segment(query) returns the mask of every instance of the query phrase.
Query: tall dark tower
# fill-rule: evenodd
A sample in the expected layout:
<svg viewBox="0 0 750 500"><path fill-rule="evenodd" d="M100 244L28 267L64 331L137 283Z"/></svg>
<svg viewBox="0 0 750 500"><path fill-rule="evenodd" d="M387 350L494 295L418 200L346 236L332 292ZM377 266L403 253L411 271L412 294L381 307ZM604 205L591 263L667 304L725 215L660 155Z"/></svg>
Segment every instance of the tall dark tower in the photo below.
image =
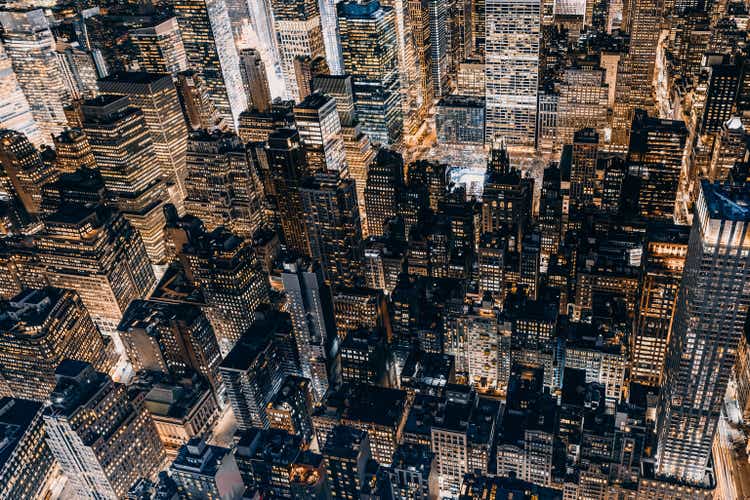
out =
<svg viewBox="0 0 750 500"><path fill-rule="evenodd" d="M705 484L712 447L732 369L735 363L750 304L750 189L746 184L736 188L703 181L697 202L677 304L673 329L668 345L665 368L658 408L658 424L657 473L688 483Z"/></svg>

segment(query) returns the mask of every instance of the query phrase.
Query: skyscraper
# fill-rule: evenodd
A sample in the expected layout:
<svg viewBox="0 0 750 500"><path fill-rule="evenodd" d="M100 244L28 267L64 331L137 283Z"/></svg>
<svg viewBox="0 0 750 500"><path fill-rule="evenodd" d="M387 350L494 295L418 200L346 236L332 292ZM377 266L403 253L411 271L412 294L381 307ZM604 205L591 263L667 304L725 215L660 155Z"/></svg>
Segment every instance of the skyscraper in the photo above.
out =
<svg viewBox="0 0 750 500"><path fill-rule="evenodd" d="M288 249L303 255L308 255L310 251L304 221L299 216L302 212L302 203L299 188L304 178L308 174L304 148L300 142L300 134L294 129L281 129L270 134L266 151L274 193L278 208L282 236Z"/></svg>
<svg viewBox="0 0 750 500"><path fill-rule="evenodd" d="M259 51L253 48L240 49L240 60L243 83L248 100L248 107L256 110L260 112L265 112L269 109L271 101L271 96L266 69Z"/></svg>
<svg viewBox="0 0 750 500"><path fill-rule="evenodd" d="M0 130L0 164L11 185L15 195L22 204L26 212L30 214L36 214L40 212L42 199L41 192L43 186L57 179L58 173L43 161L39 153L26 137L19 132L8 130Z"/></svg>
<svg viewBox="0 0 750 500"><path fill-rule="evenodd" d="M340 118L337 109L336 102L333 98L321 93L316 93L308 96L300 103L294 107L294 118L302 142L305 148L308 167L311 172L324 172L329 171L336 172L342 176L347 176L344 143L342 139Z"/></svg>
<svg viewBox="0 0 750 500"><path fill-rule="evenodd" d="M40 286L40 280L54 287L75 290L83 301L94 322L104 334L114 334L124 310L133 299L145 296L156 282L142 239L122 215L105 208L93 206L88 208L66 204L60 210L46 217L43 230L35 234L33 242L34 258L17 267L7 268L7 279L14 283L13 295L20 292L23 284L28 287L29 281L20 277L31 274L37 277L33 286ZM20 256L26 251L23 247L11 245L7 250L10 255Z"/></svg>
<svg viewBox="0 0 750 500"><path fill-rule="evenodd" d="M126 386L115 382L106 374L95 371L91 365L78 361L66 360L56 369L57 384L50 398L52 403L45 412L44 419L48 445L71 484L74 495L84 498L118 499L123 497L130 487L137 479L155 474L164 459L165 453L152 418L145 408L141 399L130 400Z"/></svg>
<svg viewBox="0 0 750 500"><path fill-rule="evenodd" d="M398 197L403 189L403 159L400 154L390 150L380 149L373 164L369 168L364 194L368 228L368 234L372 236L382 236L385 232L387 223L396 216L396 210Z"/></svg>
<svg viewBox="0 0 750 500"><path fill-rule="evenodd" d="M442 97L447 91L448 78L449 40L450 34L448 30L448 6L445 1L435 0L427 0L427 4L430 32L429 45L430 67L432 72L431 79L433 90L432 95L436 98Z"/></svg>
<svg viewBox="0 0 750 500"><path fill-rule="evenodd" d="M371 458L370 444L367 432L343 425L337 425L331 431L325 441L325 445L322 450L326 465L328 485L333 496L344 498L358 496L365 481L366 466Z"/></svg>
<svg viewBox="0 0 750 500"><path fill-rule="evenodd" d="M363 234L367 234L365 211L364 192L369 167L376 155L376 150L372 145L369 136L363 133L354 111L354 97L352 81L352 77L348 75L320 75L313 78L312 85L313 89L329 96L335 100L341 126L341 134L344 145L346 162L350 176L355 180L358 202L360 209L360 217L362 222Z"/></svg>
<svg viewBox="0 0 750 500"><path fill-rule="evenodd" d="M618 70L616 86L616 95L613 111L613 131L612 142L621 145L626 145L635 109L640 108L650 112L653 108L653 80L656 57L655 49L659 38L662 12L660 6L648 0L627 0L627 20L624 27L630 34L630 39L628 52L621 61Z"/></svg>
<svg viewBox="0 0 750 500"><path fill-rule="evenodd" d="M210 98L221 117L228 123L236 127L239 114L247 108L247 101L242 82L239 58L233 36L225 0L177 0L174 6L188 62L189 68L197 72L205 84Z"/></svg>
<svg viewBox="0 0 750 500"><path fill-rule="evenodd" d="M4 498L33 498L43 494L44 488L55 467L55 461L46 441L43 419L44 404L40 402L8 397L0 399L0 430L4 437L4 452L0 461L0 495Z"/></svg>
<svg viewBox="0 0 750 500"><path fill-rule="evenodd" d="M188 69L188 63L180 29L176 18L172 17L151 26L134 29L129 32L130 41L137 49L136 59L141 71L152 73L169 73L173 75Z"/></svg>
<svg viewBox="0 0 750 500"><path fill-rule="evenodd" d="M587 128L577 131L574 135L572 147L572 162L570 168L570 195L571 199L577 206L581 207L592 204L595 195L597 159L599 136L594 129Z"/></svg>
<svg viewBox="0 0 750 500"><path fill-rule="evenodd" d="M201 219L209 232L221 226L245 237L250 237L261 225L261 198L262 188L259 180L252 166L249 162L242 142L234 133L210 132L201 130L190 134L188 143L185 209L188 213Z"/></svg>
<svg viewBox="0 0 750 500"><path fill-rule="evenodd" d="M40 289L27 289L0 307L0 372L11 390L14 397L45 401L55 386L55 369L65 359L73 359L90 363L97 369L106 372L113 364L112 344L106 344L77 293L72 291L53 288Z"/></svg>
<svg viewBox="0 0 750 500"><path fill-rule="evenodd" d="M162 207L165 202L165 195L162 177L162 166L156 153L144 112L131 105L128 96L103 95L85 102L82 107L84 130L89 140L98 168L115 204L139 232L153 264L160 263L165 259L164 228L165 221Z"/></svg>
<svg viewBox="0 0 750 500"><path fill-rule="evenodd" d="M31 108L31 112L42 135L41 141L49 143L52 135L58 134L68 124L63 108L68 103L70 98L55 53L55 40L43 11L38 9L24 12L12 12L6 11L0 13L0 24L3 28L2 41L22 90Z"/></svg>
<svg viewBox="0 0 750 500"><path fill-rule="evenodd" d="M658 424L657 473L690 483L704 483L712 447L731 371L734 366L750 303L750 237L748 233L750 192L746 184L737 186L713 184L703 180L697 201L677 303L673 330L669 342L658 407Z"/></svg>
<svg viewBox="0 0 750 500"><path fill-rule="evenodd" d="M414 133L421 125L431 101L430 93L423 86L422 71L417 55L417 50L414 30L416 25L411 18L410 8L412 3L408 0L385 0L382 5L390 7L394 10L396 25L398 63L401 83L402 105L404 120L404 134Z"/></svg>
<svg viewBox="0 0 750 500"><path fill-rule="evenodd" d="M213 327L201 308L197 304L181 303L171 303L159 300L139 300L131 302L124 314L118 329L122 342L135 371L146 370L171 374L178 377L189 376L196 372L209 381L216 394L220 393L221 382L218 375L218 367L221 357L218 341Z"/></svg>
<svg viewBox="0 0 750 500"><path fill-rule="evenodd" d="M97 81L102 94L127 95L131 104L142 111L146 125L151 135L155 154L161 164L161 177L177 184L182 199L186 193L184 183L187 175L186 168L187 128L179 103L176 90L171 77L167 75L138 72L117 72Z"/></svg>
<svg viewBox="0 0 750 500"><path fill-rule="evenodd" d="M627 158L631 172L641 178L638 201L640 213L645 217L671 219L675 211L675 205L688 132L684 122L677 120L667 120L649 117L645 110L637 109L634 113Z"/></svg>
<svg viewBox="0 0 750 500"><path fill-rule="evenodd" d="M332 0L318 0L318 4L325 50L325 55L327 64L332 74L337 75L342 73L343 64L342 59L342 52L337 25L336 1Z"/></svg>
<svg viewBox="0 0 750 500"><path fill-rule="evenodd" d="M709 78L703 115L700 127L701 133L714 133L719 132L726 121L731 117L738 90L741 74L741 69L739 65L731 62L728 57L723 60L709 65Z"/></svg>
<svg viewBox="0 0 750 500"><path fill-rule="evenodd" d="M179 449L178 455L170 466L169 470L177 485L178 491L188 497L219 498L236 498L241 496L245 488L238 466L230 449L212 445L208 445L203 437L194 437Z"/></svg>
<svg viewBox="0 0 750 500"><path fill-rule="evenodd" d="M344 58L344 71L353 78L355 109L363 130L373 142L385 145L396 144L400 141L403 131L403 114L397 51L395 16L392 8L381 6L378 0L371 0L364 3L345 1L337 5L340 36Z"/></svg>
<svg viewBox="0 0 750 500"><path fill-rule="evenodd" d="M361 275L363 252L362 233L354 181L334 175L319 173L314 177L306 179L300 188L300 192L311 257L322 264L326 281L333 286L353 286Z"/></svg>
<svg viewBox="0 0 750 500"><path fill-rule="evenodd" d="M72 173L83 166L92 169L96 169L96 161L93 155L88 138L80 129L67 129L59 135L53 137L53 141L55 149L55 167L62 173Z"/></svg>
<svg viewBox="0 0 750 500"><path fill-rule="evenodd" d="M486 122L485 141L491 145L495 139L504 140L508 145L534 146L536 137L536 118L541 27L541 0L485 0L486 29L485 34Z"/></svg>
<svg viewBox="0 0 750 500"><path fill-rule="evenodd" d="M301 436L306 443L311 442L313 430L311 418L312 406L312 394L310 390L310 380L296 375L291 375L286 377L281 387L267 406L267 413L269 420L270 428L286 430L289 434Z"/></svg>
<svg viewBox="0 0 750 500"><path fill-rule="evenodd" d="M13 68L12 63L3 45L0 43L0 128L14 130L26 135L36 147L48 141L46 136L41 133L32 114L28 101L20 85Z"/></svg>
<svg viewBox="0 0 750 500"><path fill-rule="evenodd" d="M288 314L275 311L258 318L236 343L222 361L219 368L229 400L240 430L247 431L254 427L267 428L269 423L268 414L268 404L281 387L286 377L295 374L296 368L293 364L293 360L288 359L285 345L291 340L292 324Z"/></svg>
<svg viewBox="0 0 750 500"><path fill-rule="evenodd" d="M338 344L331 292L324 282L321 267L316 263L301 261L285 263L282 281L294 327L294 334L299 355L302 375L311 380L314 400L320 402L328 389L330 380L336 376L336 360Z"/></svg>
<svg viewBox="0 0 750 500"><path fill-rule="evenodd" d="M72 100L89 99L97 96L99 92L97 81L99 77L96 66L93 54L78 47L60 43L58 40L57 52L58 64L68 91L68 94Z"/></svg>
<svg viewBox="0 0 750 500"><path fill-rule="evenodd" d="M197 234L190 235L179 256L197 286L201 289L209 306L211 319L217 335L222 353L227 353L241 336L251 325L255 319L255 312L261 304L268 301L268 285L267 276L261 271L250 240L242 238L223 228L218 228L209 233L198 230Z"/></svg>
<svg viewBox="0 0 750 500"><path fill-rule="evenodd" d="M308 57L312 60L326 55L326 48L324 44L320 12L316 0L272 0L273 13L283 76L286 89L286 96L295 101L301 100L295 69L295 60L299 57Z"/></svg>
<svg viewBox="0 0 750 500"><path fill-rule="evenodd" d="M668 340L672 331L678 292L688 249L689 228L685 226L677 226L656 224L646 231L647 244L643 261L643 270L640 287L640 301L636 316L632 347L632 380L658 387L662 375Z"/></svg>

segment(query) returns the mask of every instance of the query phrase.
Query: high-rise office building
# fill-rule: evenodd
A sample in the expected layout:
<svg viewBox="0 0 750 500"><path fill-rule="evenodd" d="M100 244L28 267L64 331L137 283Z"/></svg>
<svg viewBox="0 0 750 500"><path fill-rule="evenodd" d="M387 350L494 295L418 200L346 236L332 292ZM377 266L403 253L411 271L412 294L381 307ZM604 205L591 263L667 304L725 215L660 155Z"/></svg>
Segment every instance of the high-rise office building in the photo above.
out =
<svg viewBox="0 0 750 500"><path fill-rule="evenodd" d="M353 286L361 275L363 252L362 233L354 181L350 179L343 179L335 175L318 173L315 177L306 179L300 188L306 233L309 240L310 256L321 263L326 281L333 286Z"/></svg>
<svg viewBox="0 0 750 500"><path fill-rule="evenodd" d="M411 18L410 7L412 2L405 0L384 0L381 5L390 7L394 10L396 24L397 46L398 61L402 99L402 107L404 119L404 134L411 134L417 131L426 115L427 108L431 103L431 98L426 95L421 77L422 69L417 58L417 50L414 30L415 26Z"/></svg>
<svg viewBox="0 0 750 500"><path fill-rule="evenodd" d="M448 31L449 23L449 6L444 2L437 0L426 0L429 23L429 50L432 90L432 95L436 98L440 98L447 92L448 78L448 64L450 56L449 51L451 48L449 44L450 31Z"/></svg>
<svg viewBox="0 0 750 500"><path fill-rule="evenodd" d="M286 88L286 97L297 102L301 100L300 92L295 71L295 60L299 57L308 57L312 60L326 55L326 50L321 23L321 14L316 0L272 0L273 16L281 61L281 67Z"/></svg>
<svg viewBox="0 0 750 500"><path fill-rule="evenodd" d="M485 141L490 144L497 140L504 140L508 145L535 146L540 41L541 33L541 0L485 0L486 29L485 34L486 120Z"/></svg>
<svg viewBox="0 0 750 500"><path fill-rule="evenodd" d="M58 43L56 55L61 73L69 95L72 100L90 99L96 97L99 92L97 81L99 77L93 54L90 51L82 49L76 46L71 46L66 44Z"/></svg>
<svg viewBox="0 0 750 500"><path fill-rule="evenodd" d="M387 348L387 339L384 330L377 328L362 328L349 331L340 346L342 382L353 384L366 384L377 385L386 387L390 386L387 371L390 366Z"/></svg>
<svg viewBox="0 0 750 500"><path fill-rule="evenodd" d="M3 45L0 43L0 128L14 130L26 135L31 142L37 147L48 141L47 137L39 130L27 99L14 72L12 63Z"/></svg>
<svg viewBox="0 0 750 500"><path fill-rule="evenodd" d="M710 180L726 180L729 176L732 169L736 163L740 163L745 161L748 155L747 133L742 121L737 115L724 122L714 145L713 152L711 157L708 176Z"/></svg>
<svg viewBox="0 0 750 500"><path fill-rule="evenodd" d="M177 486L178 495L190 498L237 498L241 497L245 489L238 465L230 449L212 445L208 445L203 437L194 437L180 448L177 456L169 467L170 473Z"/></svg>
<svg viewBox="0 0 750 500"><path fill-rule="evenodd" d="M262 113L268 111L272 99L265 66L260 53L257 49L251 48L246 48L239 51L242 79L248 101L248 109L253 109Z"/></svg>
<svg viewBox="0 0 750 500"><path fill-rule="evenodd" d="M108 199L105 185L98 170L83 166L71 173L61 173L57 181L45 185L42 189L42 213L47 214L54 213L65 205L106 205Z"/></svg>
<svg viewBox="0 0 750 500"><path fill-rule="evenodd" d="M505 263L507 258L508 244L507 237L498 233L484 232L477 247L477 260L479 276L479 291L483 296L487 291L497 297L501 297L505 289L504 277Z"/></svg>
<svg viewBox="0 0 750 500"><path fill-rule="evenodd" d="M387 223L395 217L398 197L403 189L403 158L396 152L380 148L374 162L369 169L364 193L368 231L369 236L382 236L385 232Z"/></svg>
<svg viewBox="0 0 750 500"><path fill-rule="evenodd" d="M365 480L366 467L371 458L370 445L367 432L343 425L337 425L331 430L326 439L322 451L326 466L328 484L332 495L337 498L358 497Z"/></svg>
<svg viewBox="0 0 750 500"><path fill-rule="evenodd" d="M112 346L105 343L79 296L74 291L51 288L39 289L27 289L6 303L0 304L0 371L14 397L41 401L45 401L55 386L55 369L65 359L73 359L90 363L98 370L106 372L111 367L113 359Z"/></svg>
<svg viewBox="0 0 750 500"><path fill-rule="evenodd" d="M176 74L175 84L180 102L188 127L192 130L204 129L209 130L219 129L226 130L231 127L218 111L210 97L208 88L201 75L191 70Z"/></svg>
<svg viewBox="0 0 750 500"><path fill-rule="evenodd" d="M222 361L219 368L230 404L240 430L246 431L256 427L263 429L269 426L268 406L274 396L280 389L286 377L295 374L296 370L293 360L289 359L287 350L292 334L292 323L289 314L273 311L257 319L238 341Z"/></svg>
<svg viewBox="0 0 750 500"><path fill-rule="evenodd" d="M215 390L199 376L191 372L189 377L181 378L158 372L149 372L145 377L135 379L138 389L145 393L145 404L154 421L161 440L164 445L169 458L176 456L179 448L193 437L206 435L216 423L219 415L217 398L223 402L223 385L215 386Z"/></svg>
<svg viewBox="0 0 750 500"><path fill-rule="evenodd" d="M152 418L138 398L131 400L124 385L115 382L106 374L95 371L91 365L77 361L66 360L58 367L56 374L57 384L50 398L52 403L45 411L44 418L48 444L61 468L70 482L73 494L82 498L114 499L123 497L130 487L137 479L155 474L164 459L165 453Z"/></svg>
<svg viewBox="0 0 750 500"><path fill-rule="evenodd" d="M206 86L208 95L222 119L236 127L239 114L247 108L247 101L243 86L239 58L231 29L231 25L225 0L177 0L174 7L182 37L189 68L197 72Z"/></svg>
<svg viewBox="0 0 750 500"><path fill-rule="evenodd" d="M681 121L667 120L649 117L645 111L638 109L634 113L627 158L629 164L630 172L641 178L638 203L640 212L644 217L669 219L673 217L687 139L688 133L685 123Z"/></svg>
<svg viewBox="0 0 750 500"><path fill-rule="evenodd" d="M55 287L76 290L95 323L104 334L114 334L127 305L134 299L146 296L155 283L155 277L146 252L145 246L139 235L122 215L104 208L66 205L46 218L44 229L34 237L34 247L37 252L37 262L33 265L49 284Z"/></svg>
<svg viewBox="0 0 750 500"><path fill-rule="evenodd" d="M482 196L481 223L482 232L492 232L501 231L509 224L514 224L518 226L518 230L522 232L529 223L532 209L533 187L534 180L522 177L520 170L510 166L510 159L505 149L493 149L490 153Z"/></svg>
<svg viewBox="0 0 750 500"><path fill-rule="evenodd" d="M180 29L176 18L172 17L158 23L129 31L129 38L131 42L137 49L136 59L141 71L152 73L168 73L174 75L188 69L188 63Z"/></svg>
<svg viewBox="0 0 750 500"><path fill-rule="evenodd" d="M3 453L0 459L0 495L4 498L33 498L42 495L45 487L55 468L55 461L47 444L42 415L44 410L44 404L36 401L6 397L0 399L0 431L4 437Z"/></svg>
<svg viewBox="0 0 750 500"><path fill-rule="evenodd" d="M328 389L330 381L335 381L337 374L338 338L330 289L324 282L322 270L319 264L300 261L285 263L282 275L282 284L287 297L288 310L291 315L302 375L311 380L311 391L316 402L322 400Z"/></svg>
<svg viewBox="0 0 750 500"><path fill-rule="evenodd" d="M575 132L572 147L572 160L570 168L570 193L571 201L580 207L592 204L596 193L596 175L599 135L594 129L588 128Z"/></svg>
<svg viewBox="0 0 750 500"><path fill-rule="evenodd" d="M700 133L715 133L720 131L722 126L732 115L734 104L736 100L741 76L741 67L737 64L727 61L728 57L723 60L709 65L709 72L708 85L700 128Z"/></svg>
<svg viewBox="0 0 750 500"><path fill-rule="evenodd" d="M510 375L510 354L511 328L510 323L499 321L499 310L491 300L485 300L475 308L457 318L457 330L461 338L465 339L465 358L468 371L469 383L480 392L492 393L505 391Z"/></svg>
<svg viewBox="0 0 750 500"><path fill-rule="evenodd" d="M365 196L364 195L369 168L375 158L377 151L373 146L368 136L362 132L361 127L356 123L347 123L342 125L342 133L345 150L346 161L350 177L354 180L357 196L357 200L359 208L363 237L369 236L366 214Z"/></svg>
<svg viewBox="0 0 750 500"><path fill-rule="evenodd" d="M244 237L249 237L261 227L262 186L254 170L248 161L247 154L241 140L233 133L198 131L190 134L188 142L185 209L188 213L201 219L209 232L222 226Z"/></svg>
<svg viewBox="0 0 750 500"><path fill-rule="evenodd" d="M376 0L371 0L365 3L357 3L353 1L344 2L337 4L340 36L344 58L344 71L352 77L355 109L363 130L373 142L385 145L396 144L401 140L403 129L403 113L397 50L397 38L394 12L392 8L383 6Z"/></svg>
<svg viewBox="0 0 750 500"><path fill-rule="evenodd" d="M62 173L72 173L82 167L92 169L96 169L96 162L87 136L79 129L67 129L60 134L53 137L53 141L55 150L55 168Z"/></svg>
<svg viewBox="0 0 750 500"><path fill-rule="evenodd" d="M311 443L313 430L311 416L313 405L309 379L295 375L291 375L286 377L281 387L268 404L266 411L271 428L284 430L290 434L300 436L307 443Z"/></svg>
<svg viewBox="0 0 750 500"><path fill-rule="evenodd" d="M432 82L433 74L432 68L433 60L431 56L431 31L429 11L427 0L408 0L407 4L408 16L408 27L413 38L414 52L413 77L416 81L412 84L418 86L425 106L429 106L433 101L435 97L433 90L434 86ZM407 65L409 61L404 61Z"/></svg>
<svg viewBox="0 0 750 500"><path fill-rule="evenodd" d="M342 51L337 25L336 1L332 0L318 0L318 4L323 38L325 50L325 58L328 66L332 74L336 75L341 74L343 70Z"/></svg>
<svg viewBox="0 0 750 500"><path fill-rule="evenodd" d="M574 137L575 133L584 128L592 128L601 135L609 125L608 116L608 96L609 88L606 82L606 73L603 69L597 68L580 67L565 70L558 88L556 121L554 133L555 137L555 147L560 148L565 144L570 144Z"/></svg>
<svg viewBox="0 0 750 500"><path fill-rule="evenodd" d="M294 68L296 81L299 94L299 100L303 100L312 93L312 80L316 77L329 74L330 71L325 58L321 56L313 58L309 56L297 56L294 61Z"/></svg>
<svg viewBox="0 0 750 500"><path fill-rule="evenodd" d="M162 166L157 155L144 112L131 105L128 96L103 95L82 104L83 125L99 170L116 206L139 232L153 264L160 263L165 259L164 228L165 222L163 208L165 195L162 177Z"/></svg>
<svg viewBox="0 0 750 500"><path fill-rule="evenodd" d="M209 381L217 395L220 391L221 382L218 376L218 367L221 357L219 346L214 329L207 316L198 305L186 303L171 303L159 300L139 300L132 301L128 307L119 326L118 331L126 352L136 372L144 370L171 374L178 377L189 376L195 371Z"/></svg>
<svg viewBox="0 0 750 500"><path fill-rule="evenodd" d="M97 81L101 93L127 96L131 104L142 111L146 125L151 135L155 154L161 164L161 178L177 184L182 199L186 193L184 184L186 176L187 127L179 103L176 90L171 77L167 75L138 72L117 72Z"/></svg>
<svg viewBox="0 0 750 500"><path fill-rule="evenodd" d="M406 443L399 446L394 455L390 473L395 499L402 500L413 498L430 498L437 497L439 493L437 466L434 455L428 446L421 444Z"/></svg>
<svg viewBox="0 0 750 500"><path fill-rule="evenodd" d="M278 208L282 236L287 249L303 255L309 255L309 244L306 232L306 227L302 218L302 202L299 190L303 180L308 174L304 148L300 142L300 136L297 130L289 129L281 129L270 134L266 150L271 179Z"/></svg>
<svg viewBox="0 0 750 500"><path fill-rule="evenodd" d="M32 114L41 134L41 141L49 144L52 135L60 133L68 124L63 108L70 99L55 52L55 40L43 11L39 9L27 11L7 11L0 13L0 24L3 28L2 41L7 55L10 59L19 84L30 106Z"/></svg>
<svg viewBox="0 0 750 500"><path fill-rule="evenodd" d="M673 327L674 314L688 246L689 228L685 226L677 226L657 224L647 230L646 236L647 242L644 255L640 289L640 301L636 316L632 347L632 380L658 387L662 375L668 340Z"/></svg>
<svg viewBox="0 0 750 500"><path fill-rule="evenodd" d="M0 130L0 163L16 197L21 203L28 214L39 214L41 209L43 186L57 180L58 174L52 167L44 162L36 148L29 141L26 137L19 132L11 130Z"/></svg>
<svg viewBox="0 0 750 500"><path fill-rule="evenodd" d="M308 96L300 103L294 106L294 119L305 149L308 167L311 172L338 172L340 176L347 177L346 159L339 115L335 99L324 94L316 93Z"/></svg>
<svg viewBox="0 0 750 500"><path fill-rule="evenodd" d="M341 126L341 136L344 144L345 158L350 176L355 180L358 202L360 209L360 217L362 222L363 234L367 234L365 210L364 193L369 166L373 161L377 152L373 146L368 135L362 132L361 126L357 121L354 109L354 98L352 77L348 75L320 75L313 78L311 85L313 89L329 96L335 100Z"/></svg>
<svg viewBox="0 0 750 500"><path fill-rule="evenodd" d="M200 231L196 234L191 235L179 254L194 282L202 291L210 308L210 315L220 346L222 353L227 353L241 336L252 324L255 319L255 311L264 303L268 302L268 284L267 277L262 271L253 250L251 241L240 237L223 228L219 228L209 233Z"/></svg>
<svg viewBox="0 0 750 500"><path fill-rule="evenodd" d="M627 21L623 26L630 35L628 52L621 61L618 70L616 88L616 95L613 112L613 129L612 142L621 145L627 144L634 113L638 107L647 111L653 110L654 101L653 81L656 58L655 47L659 39L662 14L661 7L648 0L627 0Z"/></svg>
<svg viewBox="0 0 750 500"><path fill-rule="evenodd" d="M436 131L438 140L441 144L458 145L483 145L485 130L485 108L483 99L458 95L450 95L441 99L437 104L436 123Z"/></svg>
<svg viewBox="0 0 750 500"><path fill-rule="evenodd" d="M701 484L705 482L713 442L723 405L731 370L734 366L750 303L748 271L750 264L750 237L748 233L750 192L745 184L737 186L713 184L703 180L697 201L676 309L673 329L669 340L658 408L658 422L657 473L685 482Z"/></svg>

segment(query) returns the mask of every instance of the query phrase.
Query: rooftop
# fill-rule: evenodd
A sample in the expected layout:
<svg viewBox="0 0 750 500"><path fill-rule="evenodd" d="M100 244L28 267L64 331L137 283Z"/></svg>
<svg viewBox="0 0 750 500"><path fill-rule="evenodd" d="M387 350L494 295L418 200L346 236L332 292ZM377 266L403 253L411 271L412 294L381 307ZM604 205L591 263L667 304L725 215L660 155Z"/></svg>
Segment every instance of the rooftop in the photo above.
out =
<svg viewBox="0 0 750 500"><path fill-rule="evenodd" d="M711 183L704 179L701 183L701 189L709 215L712 219L719 219L733 221L750 222L750 186L744 185L740 187L732 187L718 183Z"/></svg>
<svg viewBox="0 0 750 500"><path fill-rule="evenodd" d="M220 365L221 369L238 370L243 371L249 369L255 361L258 355L264 350L275 335L292 335L291 317L286 313L272 311L257 319L243 335L224 359Z"/></svg>
<svg viewBox="0 0 750 500"><path fill-rule="evenodd" d="M41 289L26 289L10 300L0 303L0 331L12 331L18 334L33 335L45 333L38 330L44 323L53 307L59 301L63 294L63 290L51 287Z"/></svg>
<svg viewBox="0 0 750 500"><path fill-rule="evenodd" d="M103 92L105 92L112 87L108 84L115 83L144 84L151 84L167 78L168 78L171 83L171 76L168 74L141 72L130 72L120 71L109 75L98 80L98 83Z"/></svg>
<svg viewBox="0 0 750 500"><path fill-rule="evenodd" d="M217 474L219 465L223 463L222 458L231 451L227 448L210 445L200 438L194 437L179 449L178 454L171 466L171 469L190 474L197 474L205 476L213 477Z"/></svg>
<svg viewBox="0 0 750 500"><path fill-rule="evenodd" d="M318 408L317 413L322 414L328 413L336 415L343 420L370 423L387 427L396 428L401 420L406 407L407 395L405 391L370 385L356 385L345 383L339 389L328 394L322 406Z"/></svg>
<svg viewBox="0 0 750 500"><path fill-rule="evenodd" d="M5 397L0 400L0 470L2 470L5 463L11 455L43 406L41 402Z"/></svg>

